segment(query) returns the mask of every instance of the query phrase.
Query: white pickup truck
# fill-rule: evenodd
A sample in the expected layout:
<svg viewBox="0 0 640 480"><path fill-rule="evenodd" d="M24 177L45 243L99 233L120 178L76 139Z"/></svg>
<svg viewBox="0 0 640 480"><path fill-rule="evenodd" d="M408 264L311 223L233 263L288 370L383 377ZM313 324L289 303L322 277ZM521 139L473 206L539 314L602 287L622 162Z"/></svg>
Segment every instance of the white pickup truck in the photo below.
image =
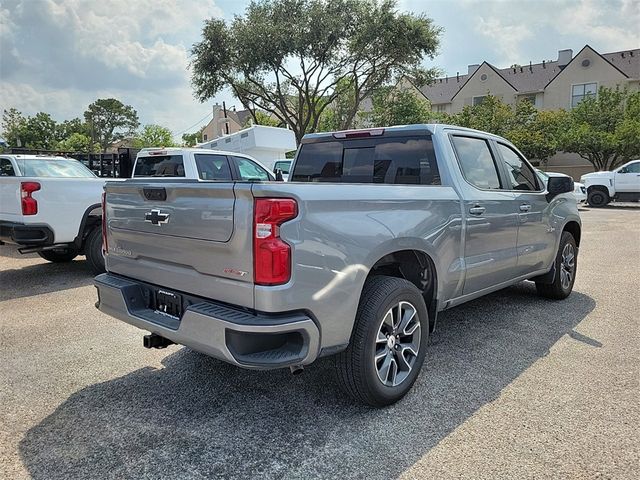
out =
<svg viewBox="0 0 640 480"><path fill-rule="evenodd" d="M37 253L43 258L52 262L69 262L79 255L85 255L92 270L96 273L104 272L104 259L102 251L101 218L101 200L105 179L98 178L80 162L69 158L34 155L0 155L0 243L16 244L20 253Z"/></svg>
<svg viewBox="0 0 640 480"><path fill-rule="evenodd" d="M580 182L584 184L588 195L587 200L590 206L595 207L603 207L612 201L640 201L640 158L629 162L612 171L606 171L590 173L582 176Z"/></svg>
<svg viewBox="0 0 640 480"><path fill-rule="evenodd" d="M275 181L276 177L263 165L252 157L239 153L216 150L195 148L173 148L145 148L138 153L134 167L132 177L136 178L153 177L172 177L206 181Z"/></svg>

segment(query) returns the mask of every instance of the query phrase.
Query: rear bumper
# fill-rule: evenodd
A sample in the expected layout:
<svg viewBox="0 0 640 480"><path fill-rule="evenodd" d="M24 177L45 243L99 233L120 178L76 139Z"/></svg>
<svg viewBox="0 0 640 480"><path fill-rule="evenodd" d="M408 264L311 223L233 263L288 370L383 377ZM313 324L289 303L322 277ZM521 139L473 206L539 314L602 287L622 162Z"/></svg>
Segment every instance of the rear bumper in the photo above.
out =
<svg viewBox="0 0 640 480"><path fill-rule="evenodd" d="M211 301L183 294L184 305L188 305L180 319L168 316L149 308L156 286L107 273L96 276L94 283L98 291L97 309L105 313L144 330L160 335L174 342L236 365L256 369L267 369L309 364L317 358L319 351L320 336L318 328L312 319L303 313L268 314L254 314Z"/></svg>
<svg viewBox="0 0 640 480"><path fill-rule="evenodd" d="M0 221L0 241L24 246L45 246L53 244L54 236L52 231L48 225L31 225L4 221Z"/></svg>

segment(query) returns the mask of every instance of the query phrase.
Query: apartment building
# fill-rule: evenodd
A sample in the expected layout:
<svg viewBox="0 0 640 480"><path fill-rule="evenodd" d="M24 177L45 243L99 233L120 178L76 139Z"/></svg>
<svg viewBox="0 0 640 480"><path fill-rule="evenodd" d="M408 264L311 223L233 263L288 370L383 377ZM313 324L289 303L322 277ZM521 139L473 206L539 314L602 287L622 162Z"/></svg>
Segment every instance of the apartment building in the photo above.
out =
<svg viewBox="0 0 640 480"><path fill-rule="evenodd" d="M460 112L465 106L481 103L488 93L511 105L526 99L541 110L571 109L585 97L597 95L598 87L626 87L632 90L640 90L640 49L631 49L601 54L587 44L574 57L572 49L559 50L556 60L512 66L508 68L497 68L487 62L469 65L466 73L436 79L434 83L420 88L413 87L431 103L432 110L454 114ZM577 155L560 152L549 159L546 169L570 174L575 178L594 169L588 162Z"/></svg>

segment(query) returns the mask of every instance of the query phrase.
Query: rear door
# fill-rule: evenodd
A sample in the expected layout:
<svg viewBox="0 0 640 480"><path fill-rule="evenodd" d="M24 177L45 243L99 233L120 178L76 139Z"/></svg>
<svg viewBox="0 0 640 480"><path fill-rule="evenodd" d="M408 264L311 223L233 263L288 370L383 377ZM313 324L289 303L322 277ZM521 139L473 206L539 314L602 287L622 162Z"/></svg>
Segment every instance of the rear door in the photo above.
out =
<svg viewBox="0 0 640 480"><path fill-rule="evenodd" d="M546 211L551 207L546 197L546 189L535 172L522 155L506 143L496 142L496 148L504 176L505 189L511 191L515 198L512 208L518 219L517 255L518 254L516 276L523 275L549 267L555 255L555 234L549 223L549 216Z"/></svg>
<svg viewBox="0 0 640 480"><path fill-rule="evenodd" d="M513 210L514 194L504 190L494 154L487 139L466 133L451 135L452 144L465 181L462 185L467 222L465 232L465 258L466 272L463 295L471 294L514 278L517 262L517 247L518 218Z"/></svg>

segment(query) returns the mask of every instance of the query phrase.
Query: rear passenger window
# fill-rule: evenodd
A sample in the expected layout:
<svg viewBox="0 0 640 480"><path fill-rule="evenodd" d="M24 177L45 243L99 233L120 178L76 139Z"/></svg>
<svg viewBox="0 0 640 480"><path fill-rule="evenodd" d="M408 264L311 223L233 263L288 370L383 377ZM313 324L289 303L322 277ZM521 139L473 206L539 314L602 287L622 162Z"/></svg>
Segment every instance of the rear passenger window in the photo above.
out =
<svg viewBox="0 0 640 480"><path fill-rule="evenodd" d="M206 154L195 154L195 159L198 171L199 177L204 180L221 181L231 181L232 179L231 172L227 158L225 155Z"/></svg>
<svg viewBox="0 0 640 480"><path fill-rule="evenodd" d="M135 167L134 177L185 177L185 172L182 155L154 155L152 156L138 157Z"/></svg>
<svg viewBox="0 0 640 480"><path fill-rule="evenodd" d="M500 189L501 187L498 172L488 144L486 140L479 138L460 136L452 136L453 143L462 172L466 180L473 185L481 189Z"/></svg>
<svg viewBox="0 0 640 480"><path fill-rule="evenodd" d="M540 190L538 186L537 177L535 173L519 155L512 149L505 145L498 143L498 149L501 155L506 168L509 183L511 184L506 186L507 189L530 191L536 191Z"/></svg>
<svg viewBox="0 0 640 480"><path fill-rule="evenodd" d="M0 159L0 176L15 176L15 172L10 160L6 159Z"/></svg>
<svg viewBox="0 0 640 480"><path fill-rule="evenodd" d="M303 144L297 158L291 181L308 182L376 183L437 185L441 183L432 143L430 137L404 137L400 138L365 139L337 141Z"/></svg>

